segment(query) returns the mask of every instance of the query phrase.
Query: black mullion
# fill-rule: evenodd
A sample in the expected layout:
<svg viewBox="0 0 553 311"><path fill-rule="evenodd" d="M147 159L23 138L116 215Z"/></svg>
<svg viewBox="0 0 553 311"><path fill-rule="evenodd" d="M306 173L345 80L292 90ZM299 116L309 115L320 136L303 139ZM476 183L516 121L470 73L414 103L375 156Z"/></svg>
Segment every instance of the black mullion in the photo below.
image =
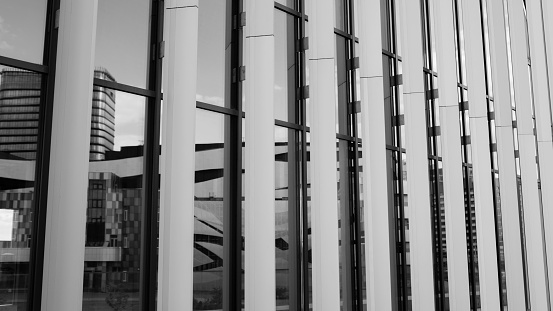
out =
<svg viewBox="0 0 553 311"><path fill-rule="evenodd" d="M158 233L159 183L159 158L160 154L161 96L162 72L162 59L158 51L163 39L163 24L164 0L151 0L151 16L150 43L153 47L149 69L148 89L155 97L148 98L146 108L146 114L143 181L144 187L144 201L142 206L144 210L144 217L142 221L143 237L141 255L143 269L140 276L141 295L141 310L155 310L157 293ZM111 81L100 80L105 83ZM125 89L131 89L128 85Z"/></svg>
<svg viewBox="0 0 553 311"><path fill-rule="evenodd" d="M295 235L295 240L293 246L296 250L296 257L293 265L297 267L296 274L291 276L295 278L295 291L296 301L289 301L290 307L300 311L302 307L302 282L304 270L304 262L302 262L302 240L303 236L302 231L302 217L305 206L299 198L304 199L305 195L302 183L301 188L296 187L291 190L296 192L296 201L291 203L295 205L295 210L293 222ZM288 165L294 165L295 182L297 186L305 176L304 167L304 159L298 157L303 148L303 127L299 126L299 130L294 130L294 146L289 146L289 150L293 150L294 154L295 162ZM294 10L291 10L294 17L294 60L296 65L295 76L295 90L299 89L301 85L300 76L301 68L299 48L297 48L300 32L301 14ZM298 114L300 113L302 102L302 98L296 95L294 103L294 122L299 122ZM298 145L297 139L302 139ZM299 176L300 170L302 177ZM297 0L295 6L297 8Z"/></svg>
<svg viewBox="0 0 553 311"><path fill-rule="evenodd" d="M469 150L462 140L462 151L465 157L464 167L465 207L466 223L468 248L469 272L470 288L472 297L471 302L471 310L476 311L477 309L477 297L476 284L477 274L475 266L473 235L474 234L472 226L473 224L472 215L470 187L471 183L470 176L470 171L468 159ZM461 24L459 13L458 0L453 0L453 8L456 38L458 63L458 74L459 78L458 85L461 102L465 102L464 90L468 90L468 86L463 83L465 79L463 72L464 63L462 59L462 49L464 49L460 36ZM461 112L462 137L466 137L468 123L467 125L465 121L465 114L468 113L466 109Z"/></svg>
<svg viewBox="0 0 553 311"><path fill-rule="evenodd" d="M463 162L463 168L465 172L465 178L464 182L465 192L465 213L467 218L466 223L468 234L467 238L470 251L468 252L469 262L469 272L471 283L472 300L471 301L473 311L477 311L477 298L476 281L478 276L476 271L474 254L475 246L473 242L473 237L474 233L472 227L474 223L472 217L471 198L474 196L470 193L472 181L471 182L470 173L472 166L468 159L469 153L468 146L464 144L463 151L465 158L465 162ZM466 133L467 124L465 124L465 115L467 111L466 109L461 113L463 126L462 137L466 137L467 131ZM461 102L465 101L463 92L461 89Z"/></svg>
<svg viewBox="0 0 553 311"><path fill-rule="evenodd" d="M275 8L284 12L295 16L296 17L300 18L302 17L302 13L299 12L294 9L288 7L280 3L275 1L274 4L274 8Z"/></svg>
<svg viewBox="0 0 553 311"><path fill-rule="evenodd" d="M242 252L243 248L242 223L242 205L243 201L242 190L242 150L243 146L242 137L243 111L242 102L242 82L237 81L231 84L231 106L236 108L236 115L231 117L231 132L230 157L231 173L230 180L236 181L230 184L230 204L229 219L225 220L226 230L230 237L230 245L225 245L228 249L229 257L225 265L228 272L228 279L224 280L223 286L228 289L228 297L223 297L223 310L236 311L242 310ZM232 30L231 39L231 68L239 68L242 64L242 29L238 27ZM242 0L230 0L232 7L232 15L235 16L242 12Z"/></svg>
<svg viewBox="0 0 553 311"><path fill-rule="evenodd" d="M132 94L143 96L145 97L156 98L159 91L155 91L151 89L152 85L151 82L149 86L150 90L124 84L112 81L96 78L94 78L93 85L96 86L103 87ZM157 1L153 0L151 1ZM164 1L160 0L158 1Z"/></svg>
<svg viewBox="0 0 553 311"><path fill-rule="evenodd" d="M303 289L303 311L309 311L309 286L310 282L309 275L309 218L308 208L307 163L307 131L305 127L307 119L307 99L303 98L300 101L300 109L301 125L304 127L301 131L301 147L302 151L301 158L301 164L302 178L301 182L302 186L302 219L301 217L303 227L302 234L303 244L301 255L302 253L302 274L304 281L302 291ZM306 77L306 58L305 51L300 51L297 55L299 65L298 70L300 86L307 86ZM306 27L305 0L298 0L298 8L301 15L298 23L300 39L306 37L305 29Z"/></svg>
<svg viewBox="0 0 553 311"><path fill-rule="evenodd" d="M443 265L443 242L441 238L441 214L439 190L439 165L437 149L437 141L434 136L429 133L430 122L435 123L434 104L436 103L431 99L427 99L427 123L427 132L429 153L432 151L433 155L429 157L430 163L434 168L430 173L430 177L433 181L433 191L434 211L431 213L433 226L433 256L435 265L434 278L435 294L436 308L439 310L445 310L445 305L444 301L445 297L444 288ZM425 75L425 82L428 91L433 89L433 79L429 69ZM430 41L430 31L427 24L425 27L427 27L427 53L431 54ZM432 58L429 55L429 66L432 62ZM431 141L433 148L429 145Z"/></svg>
<svg viewBox="0 0 553 311"><path fill-rule="evenodd" d="M275 125L277 126L284 127L289 129L293 129L298 131L302 131L306 128L304 126L293 123L288 122L277 119L275 119Z"/></svg>
<svg viewBox="0 0 553 311"><path fill-rule="evenodd" d="M439 297L439 302L440 310L445 310L446 306L445 297L445 280L443 263L444 263L442 231L442 224L441 220L442 212L440 204L440 192L439 184L440 180L439 171L439 165L441 161L438 156L438 142L436 136L432 136L434 150L433 151L436 157L435 164L435 170L433 178L435 179L435 194L434 198L436 203L437 219L436 226L437 224L437 235L435 238L438 243L438 252L437 254L440 261L438 267L438 275L440 284ZM426 1L427 22L427 26L429 62L429 66L432 66L433 61L432 54L432 46L430 24L430 18L428 5L428 1ZM436 115L436 100L431 98L429 102L430 106L432 119L435 125L438 118ZM430 90L435 89L434 78L438 74L431 70L430 69L429 82Z"/></svg>
<svg viewBox="0 0 553 311"><path fill-rule="evenodd" d="M41 99L44 109L40 109L39 118L39 126L35 178L35 188L34 217L32 227L32 237L30 248L30 265L29 278L32 284L29 288L27 310L32 311L41 311L43 277L44 265L45 235L46 229L49 172L50 166L50 153L52 126L55 82L58 30L55 26L55 13L60 7L60 0L49 0L47 6L47 15L45 29L45 36L43 62L49 66L45 69L48 75L42 75L41 79L42 89ZM0 61L6 61L5 57L0 57ZM33 69L32 66L23 69ZM17 66L17 62L11 64Z"/></svg>
<svg viewBox="0 0 553 311"><path fill-rule="evenodd" d="M336 133L336 138L338 139L354 142L355 140L355 138L348 135L340 134L341 133Z"/></svg>
<svg viewBox="0 0 553 311"><path fill-rule="evenodd" d="M346 39L352 40L355 39L354 36L344 31L337 28L334 28L334 32L335 34L345 38ZM347 16L346 17L347 19Z"/></svg>
<svg viewBox="0 0 553 311"><path fill-rule="evenodd" d="M402 271L401 294L402 294L401 301L401 306L399 306L402 310L407 311L407 299L408 301L407 284L406 244L405 237L405 209L403 181L403 150L398 153L398 185L400 218L399 221L400 225L399 232L401 236L401 267ZM399 51L397 51L397 35L395 9L395 0L390 0L391 33L394 52L397 55ZM394 103L397 114L394 118L398 118L400 109L398 96L400 96L397 86L393 86L396 90L397 93L394 99L395 103ZM396 122L397 126L397 144L398 148L402 149L402 138L399 122ZM393 59L395 67L393 73L396 74L399 67L399 62L396 56Z"/></svg>
<svg viewBox="0 0 553 311"><path fill-rule="evenodd" d="M50 66L46 65L42 65L25 61L20 60L7 57L3 56L0 56L0 64L5 65L16 68L45 74L49 73ZM44 63L48 64L48 58L45 50L45 56L43 57ZM48 48L48 38L45 41L45 48ZM48 30L46 35L48 35L50 31ZM47 16L47 22L50 20ZM51 13L46 13L49 14Z"/></svg>
<svg viewBox="0 0 553 311"><path fill-rule="evenodd" d="M356 300L357 310L362 310L363 304L363 278L361 248L361 223L360 212L361 206L359 182L360 171L359 166L359 145L356 139L353 150L354 152L353 160L354 174L353 186L354 196L354 203L355 239L355 257L356 264L354 265L356 274L356 282L355 287L357 295ZM351 37L355 40L355 6L353 0L349 0L349 18L349 25L351 32ZM356 72L353 68L350 72L350 82L352 103L357 100L356 96L357 92L356 87ZM352 136L356 138L358 137L357 118L357 113L352 110L351 119ZM351 53L350 58L356 57L356 44L354 40L347 40L350 46Z"/></svg>
<svg viewBox="0 0 553 311"><path fill-rule="evenodd" d="M240 115L239 109L235 109L218 106L211 104L198 101L196 101L196 108L209 111L227 115L232 116L236 116Z"/></svg>
<svg viewBox="0 0 553 311"><path fill-rule="evenodd" d="M499 186L496 181L495 176L496 173L494 168L497 166L494 156L494 152L491 148L492 138L492 126L490 117L488 113L488 124L490 148L490 158L492 166L492 172L491 176L492 178L494 213L495 222L494 220L496 239L496 251L498 271L499 296L500 300L500 307L502 311L507 303L503 294L504 290L507 291L502 281L502 272L505 271L502 267L501 260L501 247L500 243L501 231L504 228L499 228L500 215L498 215L498 209L502 209L498 204L499 194L497 190ZM487 69L491 69L486 57L490 52L485 41L485 27L483 15L486 3L484 1L480 0L480 5L482 40L484 51L483 59L486 71L485 70L485 75L489 74ZM486 98L487 96L488 111L490 111L490 105L495 110L493 98L490 94L493 86L488 84L489 78L491 77L486 77Z"/></svg>

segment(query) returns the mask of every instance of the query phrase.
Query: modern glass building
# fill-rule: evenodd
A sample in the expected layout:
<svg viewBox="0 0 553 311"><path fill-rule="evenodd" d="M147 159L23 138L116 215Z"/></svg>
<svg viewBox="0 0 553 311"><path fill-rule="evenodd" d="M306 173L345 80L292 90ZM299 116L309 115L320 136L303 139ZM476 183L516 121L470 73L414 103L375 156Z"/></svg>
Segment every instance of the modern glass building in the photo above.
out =
<svg viewBox="0 0 553 311"><path fill-rule="evenodd" d="M548 311L553 301L553 149L553 21L553 3L543 0L7 0L0 2L0 311L76 310L345 311Z"/></svg>

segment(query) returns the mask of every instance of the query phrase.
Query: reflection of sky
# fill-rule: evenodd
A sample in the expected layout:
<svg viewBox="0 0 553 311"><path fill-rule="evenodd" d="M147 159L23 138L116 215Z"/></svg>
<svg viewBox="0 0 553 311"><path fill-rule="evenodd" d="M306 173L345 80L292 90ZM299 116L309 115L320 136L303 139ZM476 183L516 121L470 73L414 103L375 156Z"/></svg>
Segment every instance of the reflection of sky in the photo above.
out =
<svg viewBox="0 0 553 311"><path fill-rule="evenodd" d="M145 98L143 97L122 92L116 92L115 125L115 139L114 143L116 151L119 151L121 146L130 146L143 145L144 139L145 106Z"/></svg>
<svg viewBox="0 0 553 311"><path fill-rule="evenodd" d="M0 241L12 241L13 221L14 210L4 209L0 209Z"/></svg>
<svg viewBox="0 0 553 311"><path fill-rule="evenodd" d="M43 48L45 24L46 6L46 0L2 0L0 3L0 55L36 63L42 63Z"/></svg>
<svg viewBox="0 0 553 311"><path fill-rule="evenodd" d="M197 100L220 106L223 106L225 77L225 50L226 46L225 42L226 4L227 1L221 0L203 0L199 2L199 22L198 51Z"/></svg>
<svg viewBox="0 0 553 311"><path fill-rule="evenodd" d="M150 5L148 0L98 0L98 13L95 58L95 66L106 68L113 76L117 82L139 87L146 88L146 81L148 58L149 26L149 18ZM144 136L144 117L145 101L143 97L117 91L116 95L115 116L115 150L120 150L120 146L134 146L143 144Z"/></svg>
<svg viewBox="0 0 553 311"><path fill-rule="evenodd" d="M148 0L100 0L98 3L98 10L97 31L95 57L95 65L106 68L114 77L118 82L144 88L146 87L146 75L148 59L149 25L149 15L150 5Z"/></svg>
<svg viewBox="0 0 553 311"><path fill-rule="evenodd" d="M224 143L224 115L216 113L200 109L196 109L196 144Z"/></svg>

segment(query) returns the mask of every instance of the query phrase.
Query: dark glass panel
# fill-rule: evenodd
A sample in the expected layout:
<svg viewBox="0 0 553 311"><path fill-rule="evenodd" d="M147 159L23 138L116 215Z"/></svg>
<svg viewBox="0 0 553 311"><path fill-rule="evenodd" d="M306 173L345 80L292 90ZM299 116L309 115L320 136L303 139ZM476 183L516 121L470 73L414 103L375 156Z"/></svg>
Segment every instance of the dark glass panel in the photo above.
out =
<svg viewBox="0 0 553 311"><path fill-rule="evenodd" d="M198 60L197 87L196 100L210 104L230 108L236 108L231 106L230 96L231 76L232 72L231 67L231 33L232 29L231 24L231 1L215 0L203 0L198 2L199 6Z"/></svg>
<svg viewBox="0 0 553 311"><path fill-rule="evenodd" d="M296 37L297 29L295 17L279 10L275 10L274 22L275 34L275 64L274 109L275 119L295 123L299 123L298 104L296 96L298 85L297 77L298 67L296 63Z"/></svg>
<svg viewBox="0 0 553 311"><path fill-rule="evenodd" d="M394 99L392 95L391 78L393 73L392 72L393 61L387 56L383 55L382 61L383 63L383 75L384 107L385 136L387 145L394 146L396 145L396 142L393 125L393 119L395 115L394 111L395 109L395 104Z"/></svg>
<svg viewBox="0 0 553 311"><path fill-rule="evenodd" d="M96 99L107 97L105 109L113 113L113 122L105 118L92 118L91 128L103 134L106 139L99 139L103 136L91 136L88 187L83 294L83 310L112 310L113 306L119 304L129 309L137 309L140 305L140 293L142 286L140 282L140 271L145 268L142 265L142 246L144 242L143 229L145 222L145 213L143 183L143 154L146 98L132 94L95 87L92 96L92 115L102 108Z"/></svg>
<svg viewBox="0 0 553 311"><path fill-rule="evenodd" d="M29 258L30 254L30 247L33 236L33 213L35 209L35 171L39 133L39 114L43 104L41 97L41 89L42 75L14 68L2 67L0 73L0 305L10 310L27 310L28 289L31 285L29 276L30 266Z"/></svg>
<svg viewBox="0 0 553 311"><path fill-rule="evenodd" d="M310 133L306 132L306 158L304 162L306 166L306 195L307 209L303 211L303 215L308 219L303 219L302 224L306 224L307 228L302 227L302 233L304 236L302 243L304 244L302 257L304 261L307 261L306 268L307 266L307 273L304 278L303 287L307 286L307 297L302 298L305 300L307 299L309 304L309 310L312 310L313 299L312 284L312 238L311 234L312 230L311 221L311 210L312 206L311 201L311 174L310 151ZM308 239L304 239L306 235Z"/></svg>
<svg viewBox="0 0 553 311"><path fill-rule="evenodd" d="M392 24L390 8L390 0L380 0L381 18L381 31L382 49L394 53L393 52Z"/></svg>
<svg viewBox="0 0 553 311"><path fill-rule="evenodd" d="M148 80L147 76L150 50L149 34L150 20L150 0L98 0L95 58L95 66L107 69L117 82L147 89Z"/></svg>
<svg viewBox="0 0 553 311"><path fill-rule="evenodd" d="M302 270L299 259L302 253L300 242L302 238L301 233L301 219L302 203L300 177L300 161L301 157L298 132L294 130L276 126L275 131L275 220L276 272L276 303L277 307L289 308L294 309L301 300L300 284Z"/></svg>
<svg viewBox="0 0 553 311"><path fill-rule="evenodd" d="M403 207L403 237L405 245L403 250L405 254L405 262L403 262L404 267L403 274L403 282L405 282L405 302L406 310L412 310L412 297L411 280L410 239L410 210L408 204L408 195L406 191L407 187L408 178L407 173L407 161L405 152L401 152L402 170L401 182L403 183L402 187Z"/></svg>
<svg viewBox="0 0 553 311"><path fill-rule="evenodd" d="M44 41L46 20L47 4L47 0L5 0L0 2L0 56L8 57L34 63L42 64L43 60Z"/></svg>
<svg viewBox="0 0 553 311"><path fill-rule="evenodd" d="M358 155L359 157L358 162L359 174L358 178L359 184L359 211L360 237L359 235L360 243L360 250L359 250L361 254L360 258L361 260L358 264L361 270L362 280L362 290L361 288L362 296L362 310L367 311L368 306L367 295L367 283L368 277L366 265L366 249L367 229L368 224L365 223L365 212L366 214L364 195L364 178L363 174L364 166L363 151L363 147L360 142L358 145Z"/></svg>
<svg viewBox="0 0 553 311"><path fill-rule="evenodd" d="M341 310L346 311L352 311L354 306L353 297L354 286L353 279L353 262L351 246L351 242L353 239L351 212L354 205L350 181L351 182L353 178L353 173L349 164L350 159L353 155L351 151L351 143L343 140L337 140L337 171L338 193L338 213L339 219L338 223L339 239L340 294L341 306Z"/></svg>

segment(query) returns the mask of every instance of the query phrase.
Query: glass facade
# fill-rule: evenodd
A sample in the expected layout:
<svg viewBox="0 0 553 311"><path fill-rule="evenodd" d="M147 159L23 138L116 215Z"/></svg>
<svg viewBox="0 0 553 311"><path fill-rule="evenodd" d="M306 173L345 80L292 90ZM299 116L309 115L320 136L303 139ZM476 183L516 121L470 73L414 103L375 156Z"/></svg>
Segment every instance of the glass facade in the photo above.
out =
<svg viewBox="0 0 553 311"><path fill-rule="evenodd" d="M50 139L47 135L48 121L46 117L51 110L53 85L55 74L55 47L56 36L47 22L47 17L51 15L55 4L46 1L11 1L0 4L0 94L0 273L0 306L17 310L30 310L36 307L40 297L41 267L44 245L44 231L39 222L45 217L47 172L48 152L43 149ZM20 16L27 16L31 21L26 21Z"/></svg>
<svg viewBox="0 0 553 311"><path fill-rule="evenodd" d="M435 305L437 310L450 310L449 301L449 293L446 228L443 169L442 146L440 112L438 97L438 72L436 59L434 31L434 17L431 0L422 0L421 5L423 41L424 66L423 68L426 102L427 147L430 187L430 196L433 230L434 287L435 297Z"/></svg>
<svg viewBox="0 0 553 311"><path fill-rule="evenodd" d="M508 66L511 116L515 162L516 182L519 218L520 231L524 282L523 286L524 290L526 310L531 308L529 287L528 258L527 250L526 231L522 185L522 177L520 157L520 153L518 135L517 113L516 109L517 105L514 95L515 89L513 67L513 61L511 41L511 30L509 24L509 7L507 1L503 0L503 7L505 18L505 32L507 47L507 58Z"/></svg>
<svg viewBox="0 0 553 311"><path fill-rule="evenodd" d="M532 80L530 16L524 1L518 9L525 14L525 42L511 42L510 0L500 1L505 11L500 12L487 0L476 0L483 33L465 37L463 10L468 0L419 0L420 11L407 12L403 1L313 0L279 0L269 3L235 0L201 0L197 5L181 7L163 0L98 0L86 30L74 28L77 37L95 44L89 54L73 45L68 57L71 36L57 37L70 24L68 9L82 10L84 4L65 0L19 0L0 3L0 310L40 310L59 302L59 310L159 310L172 309L226 311L262 309L308 311L327 307L320 304L331 300L344 311L421 309L421 297L432 299L437 311L456 310L452 297L466 298L472 311L485 309L480 283L488 285L489 274L497 277L500 310L509 310L515 295L508 274L521 268L526 308L530 309L532 279L549 277L530 275L531 241L526 240L528 207L523 203L522 170L529 166L520 155L518 109L531 105L540 211L543 243L548 243L547 203L542 200L541 179L548 163L538 157L537 112L541 85ZM90 120L61 130L75 133L88 149L83 160L54 152L60 145L59 118L64 119L66 86L74 82L67 68L87 59L89 81L69 92L86 95L87 101L75 103ZM470 112L466 41L482 38L486 89L487 133L472 133ZM56 297L44 286L54 273L64 273L73 267L58 267L45 255L56 250L55 234L60 232L80 242L78 261L71 262L78 270L70 297ZM517 223L521 228L522 267L513 267L504 229L512 216L501 192L506 178L499 169L503 154L514 151L517 197ZM488 135L493 207L493 222L477 224L474 169L483 161L472 148L471 135ZM175 275L162 269L170 247L184 243L186 236L167 236L167 210L190 210L181 232L190 232L189 264ZM507 45L510 102L503 103L493 97L502 89L496 85L494 41ZM479 243L476 230L492 230L496 239L497 271L480 271L479 256L484 240ZM404 79L422 82L421 111L421 120L406 120ZM176 105L195 115L188 131L174 133L172 127L162 123L162 110ZM512 45L525 43L527 48L528 76L514 78ZM514 138L512 146L501 146L497 113L506 104ZM269 241L271 265L252 261L246 241ZM189 142L190 158L173 159L173 149L161 144L164 134ZM190 176L190 183L175 186L184 203L168 200L163 176ZM450 219L448 196L456 184L463 197L464 219ZM266 133L255 121L260 109L247 111L245 105L268 104L272 130ZM460 132L461 167L450 168L446 153L460 148L441 133ZM266 160L253 157L245 132L257 142L275 141ZM247 206L246 185L253 194L268 182L274 185L274 196ZM414 121L425 127L426 146L413 145L405 124ZM71 194L54 183L61 178L81 186L80 205L68 204ZM459 262L468 263L469 290L452 285ZM273 163L261 172L270 172L270 180L248 180L252 162ZM67 211L82 211L82 222L67 220L63 227L52 230L51 217L64 218ZM422 46L423 68L409 68L412 39ZM247 208L268 211L271 228L256 226ZM405 18L407 14L420 14L421 38L406 38L405 31L416 18ZM530 83L529 102L517 103L514 96L518 81ZM467 240L466 259L448 257L460 237ZM422 205L415 195L420 181L428 182L430 201ZM495 35L491 16L506 18L506 38ZM321 199L318 177L332 178L328 203ZM443 84L456 80L449 97L458 100L448 104L439 98ZM455 69L441 66L447 48L455 52ZM458 115L458 122L444 122L444 108L450 104ZM252 76L275 80L271 89L258 88ZM83 174L61 169L51 153L67 162L67 168L83 167ZM409 151L426 150L423 163L413 163ZM174 95L172 88L190 90L190 103ZM321 124L321 107L331 107L330 124ZM334 213L332 223L322 223L320 210ZM330 155L311 154L326 142ZM262 50L272 57L262 65L256 58ZM454 38L450 42L443 38L442 28L447 26ZM371 13L380 17L380 29L368 18ZM417 228L425 214L430 228ZM185 34L188 41L184 44L170 41ZM413 173L417 164L426 171L420 177ZM452 25L439 25L444 13ZM446 172L461 171L457 181ZM433 254L420 255L425 244ZM420 288L421 284L434 284L432 289ZM452 228L464 228L463 236ZM65 304L75 298L79 305Z"/></svg>
<svg viewBox="0 0 553 311"><path fill-rule="evenodd" d="M242 10L241 2L232 0L221 1L209 0L199 2L198 12L199 22L196 103L195 163L194 230L193 310L240 310L244 308L244 226L243 222L244 196L243 188L245 167L243 163L243 151L245 144L243 133L244 121L242 91L242 78L237 70L241 63L242 28L236 26L233 16Z"/></svg>
<svg viewBox="0 0 553 311"><path fill-rule="evenodd" d="M380 0L381 10L382 54L384 93L386 152L387 156L388 208L391 228L390 237L395 243L391 244L392 260L392 281L395 300L394 305L399 310L412 310L411 268L409 228L410 224L408 204L407 183L407 154L405 136L405 121L402 79L403 75L402 68L400 24L397 18L398 10L395 0Z"/></svg>
<svg viewBox="0 0 553 311"><path fill-rule="evenodd" d="M488 128L490 151L491 176L494 205L496 247L498 267L498 277L500 304L502 310L508 310L506 281L505 253L504 249L503 226L501 202L501 196L499 174L499 158L497 144L495 113L495 103L494 98L490 48L489 30L488 23L489 21L487 9L487 4L485 0L480 0L480 9L482 28L482 34L484 51L483 56L485 68L486 92L487 102Z"/></svg>
<svg viewBox="0 0 553 311"><path fill-rule="evenodd" d="M473 163L468 94L466 60L463 21L463 13L459 1L453 0L453 9L454 15L457 70L459 114L459 122L461 138L461 149L463 173L464 196L465 202L465 215L469 284L469 289L471 304L471 310L475 311L480 310L481 306L480 291L480 281L478 257L478 243L476 229L476 217L474 188Z"/></svg>
<svg viewBox="0 0 553 311"><path fill-rule="evenodd" d="M360 152L359 147L362 142L360 135L361 129L358 122L361 110L358 79L359 75L359 58L356 51L358 39L355 32L355 18L356 2L351 0L335 1L336 16L335 23L335 37L336 57L335 62L336 102L336 132L338 199L340 274L340 290L341 310L347 311L354 310L365 310L367 306L366 297L367 293L366 282L363 276L365 261L365 255L362 249L365 229L362 220L362 208L360 179L361 169Z"/></svg>
<svg viewBox="0 0 553 311"><path fill-rule="evenodd" d="M310 189L311 180L309 172L310 162L310 143L309 128L307 124L309 88L307 83L306 62L307 45L305 37L307 25L307 15L305 15L305 0L283 2L275 1L274 6L275 56L275 76L274 99L275 134L275 214L276 308L288 310L312 310L312 285L311 273L312 269L311 250L311 219L310 210L311 206Z"/></svg>

